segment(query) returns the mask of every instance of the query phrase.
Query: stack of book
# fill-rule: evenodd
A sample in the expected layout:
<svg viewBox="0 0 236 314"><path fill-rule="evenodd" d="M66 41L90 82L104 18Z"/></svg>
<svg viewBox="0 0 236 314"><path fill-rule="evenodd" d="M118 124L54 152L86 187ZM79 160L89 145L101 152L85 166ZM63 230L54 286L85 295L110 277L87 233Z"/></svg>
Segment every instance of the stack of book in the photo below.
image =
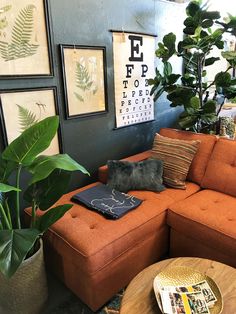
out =
<svg viewBox="0 0 236 314"><path fill-rule="evenodd" d="M217 299L209 285L206 280L190 285L186 286L166 286L161 288L160 293L161 300L163 312L166 314L199 314L206 314L210 313L209 308L213 307Z"/></svg>

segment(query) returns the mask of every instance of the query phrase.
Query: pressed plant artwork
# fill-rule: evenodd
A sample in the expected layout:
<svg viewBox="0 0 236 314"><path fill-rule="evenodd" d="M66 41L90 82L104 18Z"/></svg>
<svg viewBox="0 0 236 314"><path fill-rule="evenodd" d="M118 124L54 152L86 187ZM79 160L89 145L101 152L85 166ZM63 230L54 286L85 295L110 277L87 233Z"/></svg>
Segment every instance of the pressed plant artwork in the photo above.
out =
<svg viewBox="0 0 236 314"><path fill-rule="evenodd" d="M24 131L31 126L32 126L47 117L55 115L58 113L56 97L56 88L43 88L41 89L10 90L0 92L0 102L1 116L4 138L5 145L9 144L13 141ZM50 155L55 154L60 152L60 134L58 134L53 140L49 148L45 153Z"/></svg>
<svg viewBox="0 0 236 314"><path fill-rule="evenodd" d="M0 75L7 76L23 76L46 75L51 75L51 70L49 46L49 34L47 14L47 2L44 0L32 0L28 1L24 0L18 1L0 1L4 5L0 7Z"/></svg>
<svg viewBox="0 0 236 314"><path fill-rule="evenodd" d="M93 80L91 78L89 71L86 66L85 66L79 62L77 62L76 65L76 78L75 76L76 83L76 87L78 87L82 92L91 91L92 89L93 94L95 94L97 90L97 86ZM74 92L78 100L84 102L84 98L79 94L76 92Z"/></svg>
<svg viewBox="0 0 236 314"><path fill-rule="evenodd" d="M37 103L36 101L35 105L39 110L38 115L32 111L31 111L25 107L17 104L17 105L19 112L19 119L20 129L22 132L26 130L29 127L40 121L42 116L41 111L46 111L46 105L41 103Z"/></svg>
<svg viewBox="0 0 236 314"><path fill-rule="evenodd" d="M105 65L105 47L97 47L69 45L61 45L61 51L64 85L66 105L66 112L67 118L78 117L76 116L95 114L106 112L106 106L107 108L106 99L105 86L106 82Z"/></svg>
<svg viewBox="0 0 236 314"><path fill-rule="evenodd" d="M36 53L39 45L38 44L34 44L30 42L32 37L34 21L34 13L35 5L29 5L22 9L21 9L18 15L15 19L11 34L11 38L10 42L0 41L0 53L2 58L6 61L8 61L21 58L25 58L30 56Z"/></svg>

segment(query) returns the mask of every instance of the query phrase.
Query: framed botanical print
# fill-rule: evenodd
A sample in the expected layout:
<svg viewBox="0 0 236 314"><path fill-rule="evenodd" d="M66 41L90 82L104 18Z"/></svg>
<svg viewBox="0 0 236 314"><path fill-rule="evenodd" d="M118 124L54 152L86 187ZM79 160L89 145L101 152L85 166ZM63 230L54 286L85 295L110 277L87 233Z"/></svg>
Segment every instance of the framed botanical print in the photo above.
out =
<svg viewBox="0 0 236 314"><path fill-rule="evenodd" d="M66 118L69 119L81 116L85 116L104 113L107 112L106 78L105 57L105 47L95 46L62 45L60 45L61 54L65 96L66 110Z"/></svg>
<svg viewBox="0 0 236 314"><path fill-rule="evenodd" d="M47 0L2 0L0 6L0 76L7 78L19 77L52 76L53 74L52 61L51 44L49 24L48 7Z"/></svg>
<svg viewBox="0 0 236 314"><path fill-rule="evenodd" d="M22 132L35 123L40 121L47 117L57 115L58 113L58 109L56 87L49 87L47 88L21 89L22 90L8 90L0 91L0 115L4 144L6 146L19 136ZM50 147L45 150L43 154L50 155L57 154L62 151L62 147L60 127L57 134L52 141Z"/></svg>

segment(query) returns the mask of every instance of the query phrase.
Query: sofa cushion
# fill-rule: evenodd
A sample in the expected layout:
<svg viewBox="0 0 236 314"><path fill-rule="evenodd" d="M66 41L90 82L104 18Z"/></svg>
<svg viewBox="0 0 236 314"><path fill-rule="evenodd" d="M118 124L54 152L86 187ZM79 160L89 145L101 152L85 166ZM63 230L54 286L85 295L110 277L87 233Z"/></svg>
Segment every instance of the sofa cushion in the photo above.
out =
<svg viewBox="0 0 236 314"><path fill-rule="evenodd" d="M187 140L200 140L200 144L197 152L194 157L190 167L189 172L187 176L187 180L200 184L204 175L208 161L214 146L217 140L217 137L213 135L203 134L186 131L179 130L167 128L163 128L160 130L160 134L167 137L172 138Z"/></svg>
<svg viewBox="0 0 236 314"><path fill-rule="evenodd" d="M151 154L151 150L150 150L140 153L121 159L124 161L136 162L144 160L148 158L150 158ZM102 165L104 166L99 167L98 174L99 181L105 184L106 183L107 183L108 172L108 168L107 165Z"/></svg>
<svg viewBox="0 0 236 314"><path fill-rule="evenodd" d="M185 190L181 189L165 188L167 189L159 193L147 191L130 191L129 193L134 196L140 199L145 200L153 200L158 203L157 204L161 203L165 203L167 208L172 204L185 199L192 195L196 193L200 190L200 186L194 183L190 182L186 182L186 188Z"/></svg>
<svg viewBox="0 0 236 314"><path fill-rule="evenodd" d="M236 216L236 199L233 197L220 192L209 190L203 190L186 199L170 206L168 211L167 222L171 228L179 233L196 241L221 252L228 252L228 255L235 256L236 248L236 230L235 226Z"/></svg>
<svg viewBox="0 0 236 314"><path fill-rule="evenodd" d="M122 254L141 242L147 237L154 233L158 233L159 228L166 227L166 215L168 206L175 201L185 198L199 190L199 186L193 183L187 183L187 190L178 190L168 195L167 190L171 192L175 189L167 189L163 192L139 191L131 191L130 194L137 197L143 201L141 205L118 220L110 220L106 219L101 215L75 203L73 207L59 220L50 228L50 233L54 233L54 242L57 247L57 251L68 255L70 259L76 262L82 270L88 273L94 273L99 270ZM95 183L64 195L56 204L72 203L70 199L74 194L97 184ZM39 210L38 215L43 214ZM29 213L29 209L25 210Z"/></svg>
<svg viewBox="0 0 236 314"><path fill-rule="evenodd" d="M211 189L225 193L231 195L236 196L236 141L232 140L224 139L220 138L216 144L214 148L210 159L203 179L201 185L205 188Z"/></svg>
<svg viewBox="0 0 236 314"><path fill-rule="evenodd" d="M163 161L163 181L165 185L175 188L181 189L185 189L185 183L186 179L189 169L191 163L197 151L200 141L190 141L177 139L173 139L157 134L155 136L152 151L152 158L158 159Z"/></svg>
<svg viewBox="0 0 236 314"><path fill-rule="evenodd" d="M109 187L125 193L131 190L140 190L161 191L165 190L165 186L162 184L163 180L162 178L163 172L163 163L161 160L147 159L143 161L134 162L115 160L110 160L107 162L108 168L108 179L107 183Z"/></svg>

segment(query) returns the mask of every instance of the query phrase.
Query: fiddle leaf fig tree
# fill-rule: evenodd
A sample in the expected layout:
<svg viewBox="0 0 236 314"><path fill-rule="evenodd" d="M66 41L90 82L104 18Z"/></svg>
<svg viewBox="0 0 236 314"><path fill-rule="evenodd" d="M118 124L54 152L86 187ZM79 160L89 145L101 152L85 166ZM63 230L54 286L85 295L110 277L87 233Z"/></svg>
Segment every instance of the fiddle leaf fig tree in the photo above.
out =
<svg viewBox="0 0 236 314"><path fill-rule="evenodd" d="M156 51L156 57L162 61L163 65L163 70L161 73L156 67L156 74L154 78L149 80L149 84L152 85L151 93L154 97L155 102L165 91L167 94L167 98L170 102L170 107L183 106L183 112L181 113L178 121L181 128L198 132L208 132L212 131L221 109L224 102L224 97L230 99L236 97L236 80L232 78L229 72L236 66L236 51L223 51L224 45L223 35L226 33L236 36L236 17L229 15L226 21L222 22L220 13L216 11L208 11L207 6L196 0L189 3L186 9L186 17L183 30L184 35L184 39L177 43L175 33L169 33L163 37L163 41L158 43L158 47ZM216 74L213 81L207 83L207 72L211 65L215 64L221 58L213 56L212 51L214 47L222 51L221 55L228 61L228 68ZM184 66L184 73L180 74L173 74L170 58L175 55L182 58ZM223 100L219 107L216 99L217 92L223 95ZM216 92L210 99L209 88L214 88Z"/></svg>
<svg viewBox="0 0 236 314"><path fill-rule="evenodd" d="M59 119L56 115L35 123L27 129L17 138L7 146L0 157L0 270L2 274L9 278L13 275L24 260L35 252L37 241L48 228L65 214L73 205L71 204L64 204L53 207L54 204L65 192L69 182L71 172L76 170L88 175L87 170L66 154L59 154L51 156L47 156L39 155L49 146L57 131L59 124ZM29 228L24 227L20 210L20 194L23 194L25 199L32 208L31 222ZM30 177L26 189L21 189L21 171L28 172ZM15 181L14 186L10 185L8 181L9 177ZM39 209L42 211L40 215L35 215Z"/></svg>

